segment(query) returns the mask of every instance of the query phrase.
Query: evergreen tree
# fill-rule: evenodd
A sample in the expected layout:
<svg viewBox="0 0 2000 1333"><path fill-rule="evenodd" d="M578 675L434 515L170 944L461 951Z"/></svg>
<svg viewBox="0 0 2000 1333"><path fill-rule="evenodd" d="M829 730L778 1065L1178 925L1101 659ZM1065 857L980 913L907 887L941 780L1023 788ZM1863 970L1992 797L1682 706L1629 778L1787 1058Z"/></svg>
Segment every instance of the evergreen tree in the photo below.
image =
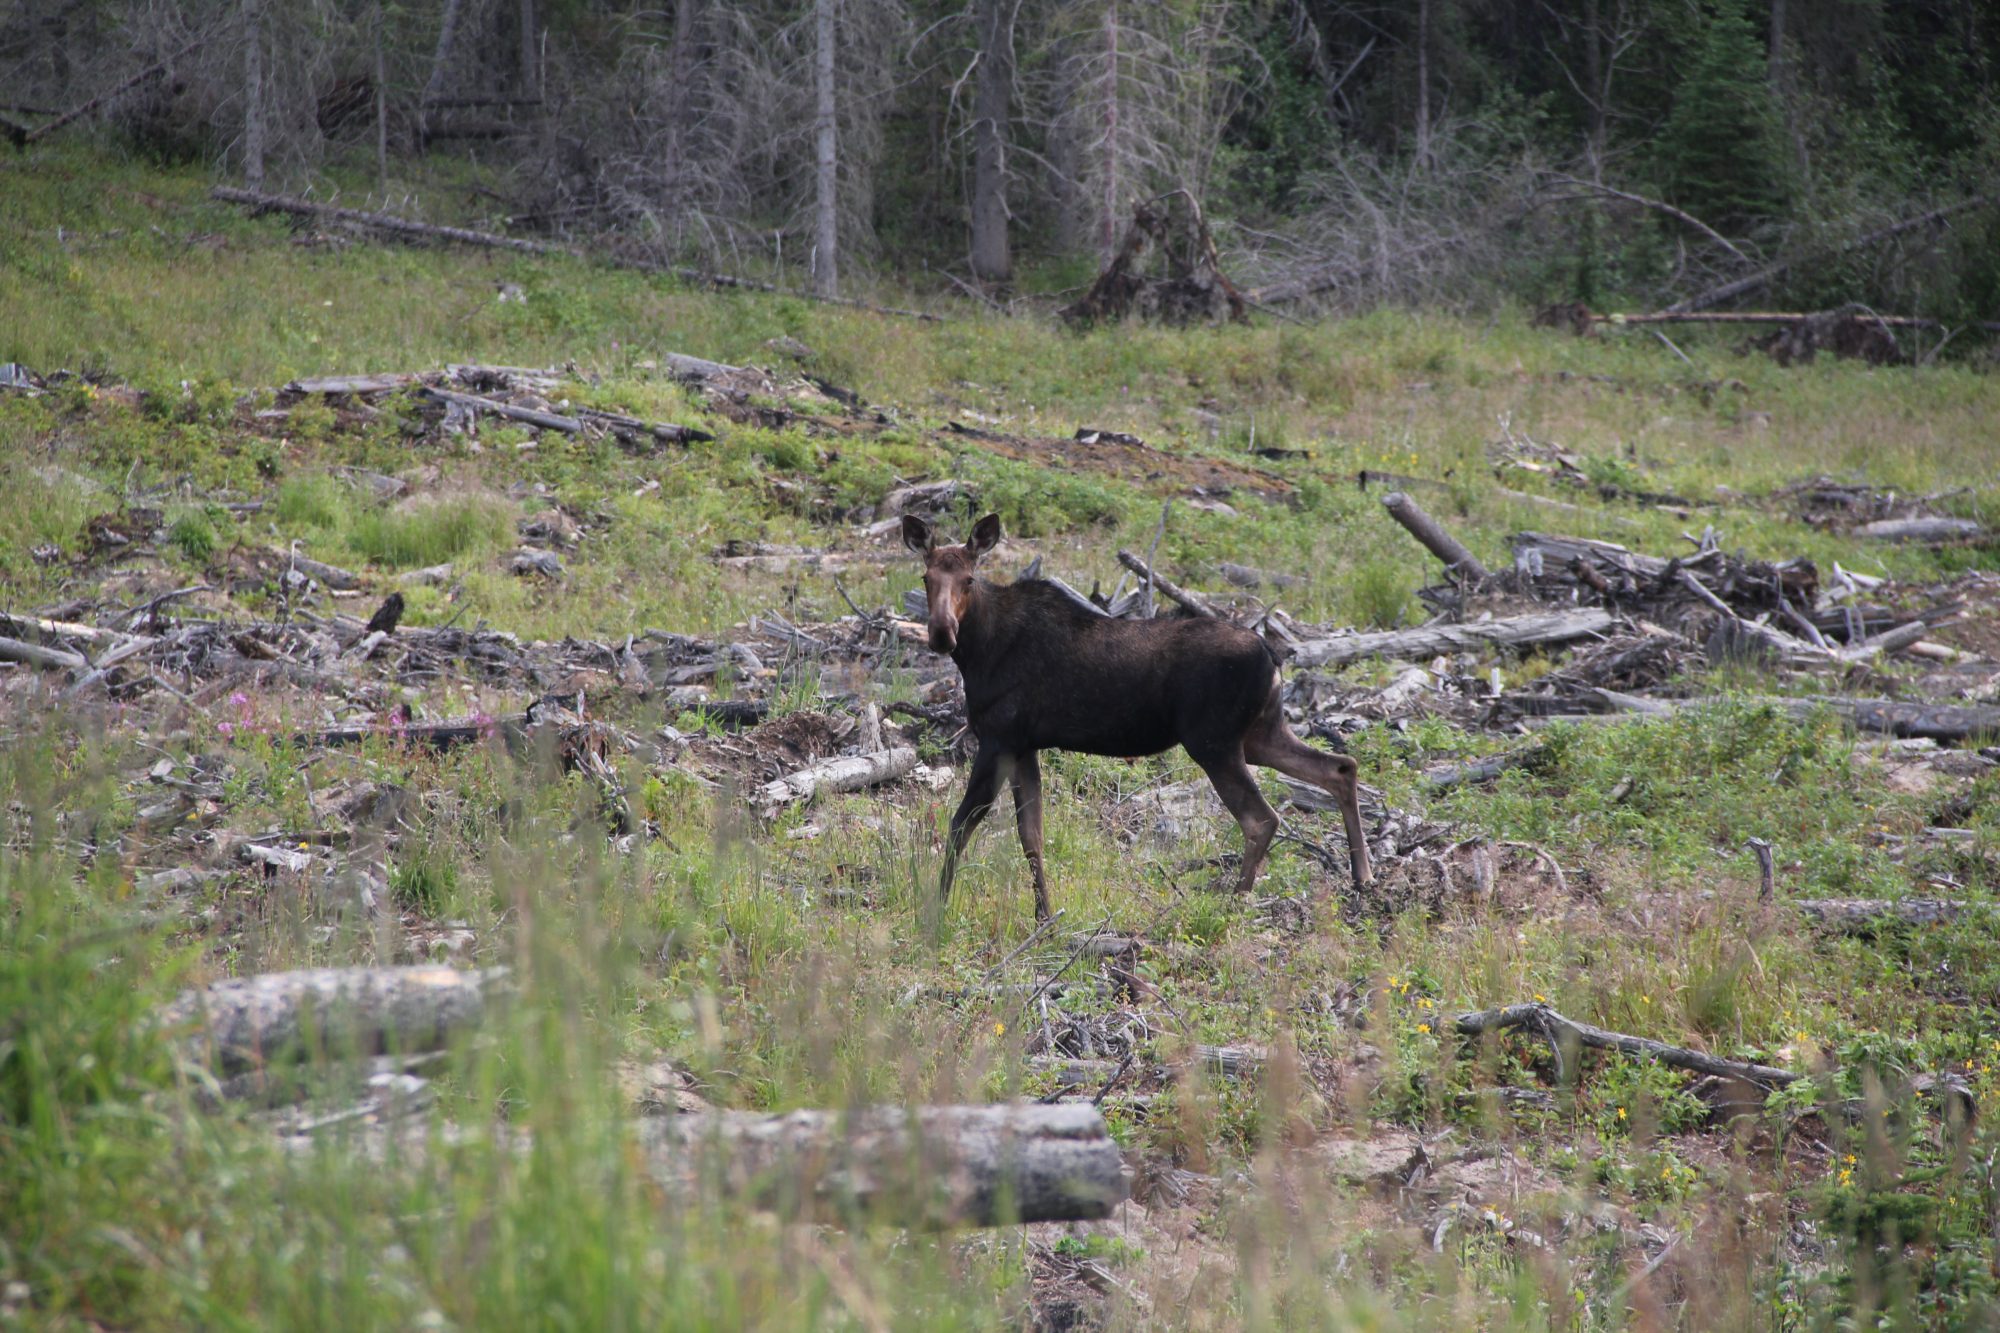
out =
<svg viewBox="0 0 2000 1333"><path fill-rule="evenodd" d="M1738 0L1724 0L1703 15L1701 35L1657 143L1656 160L1668 199L1716 227L1743 230L1779 214L1788 194L1780 117L1767 80L1766 54L1759 34Z"/></svg>

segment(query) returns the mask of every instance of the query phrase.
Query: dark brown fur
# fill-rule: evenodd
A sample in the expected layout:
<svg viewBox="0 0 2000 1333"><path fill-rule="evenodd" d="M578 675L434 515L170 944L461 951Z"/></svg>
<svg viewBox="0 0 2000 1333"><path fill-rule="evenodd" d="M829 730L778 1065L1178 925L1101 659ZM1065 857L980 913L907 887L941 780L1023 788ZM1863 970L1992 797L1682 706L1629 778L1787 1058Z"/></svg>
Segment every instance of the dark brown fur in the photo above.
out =
<svg viewBox="0 0 2000 1333"><path fill-rule="evenodd" d="M1252 887L1279 823L1246 765L1268 766L1327 790L1341 806L1357 886L1371 877L1359 815L1354 760L1312 749L1292 734L1282 716L1277 664L1260 637L1235 624L1207 619L1124 621L1094 615L1042 580L995 586L973 576L977 561L1000 540L1000 520L989 514L964 545L940 547L929 522L914 516L904 518L903 541L924 556L931 647L951 654L963 677L970 726L979 744L965 795L951 822L940 889L948 895L962 847L993 804L1002 778L1011 779L1021 841L1032 870L1038 920L1050 914L1042 849L1040 749L1054 748L1121 757L1155 755L1179 743L1203 769L1246 836L1239 891Z"/></svg>

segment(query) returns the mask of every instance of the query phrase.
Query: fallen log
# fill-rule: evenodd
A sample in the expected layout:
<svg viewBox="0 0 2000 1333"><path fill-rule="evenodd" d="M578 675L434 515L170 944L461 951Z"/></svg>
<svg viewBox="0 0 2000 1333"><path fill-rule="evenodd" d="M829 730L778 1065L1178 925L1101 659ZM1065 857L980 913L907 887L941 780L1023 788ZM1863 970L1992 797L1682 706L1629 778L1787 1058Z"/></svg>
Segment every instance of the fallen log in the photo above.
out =
<svg viewBox="0 0 2000 1333"><path fill-rule="evenodd" d="M0 660L9 660L46 669L84 670L88 664L81 654L60 649L50 648L6 637L0 637Z"/></svg>
<svg viewBox="0 0 2000 1333"><path fill-rule="evenodd" d="M184 1036L189 1054L228 1075L283 1059L412 1052L440 1049L481 1020L505 977L504 969L469 973L441 967L315 969L233 978L185 993L160 1011L160 1022Z"/></svg>
<svg viewBox="0 0 2000 1333"><path fill-rule="evenodd" d="M418 376L411 373L383 373L370 375L328 376L292 380L283 387L283 392L297 394L339 395L344 394L362 395L393 390L417 382Z"/></svg>
<svg viewBox="0 0 2000 1333"><path fill-rule="evenodd" d="M1102 1218L1128 1196L1122 1153L1096 1109L1086 1105L1014 1105L868 1108L847 1114L805 1109L781 1115L729 1112L648 1118L638 1129L648 1170L663 1187L683 1193L710 1176L726 1191L768 1206L798 1208L827 1220L869 1219L895 1225L934 1228Z"/></svg>
<svg viewBox="0 0 2000 1333"><path fill-rule="evenodd" d="M1828 250L1813 252L1777 262L1744 277L1715 286L1695 296L1670 305L1662 314L1679 314L1703 310L1712 305L1760 290L1802 260L1839 254L1878 243L1919 227L1935 223L1964 210L1984 207L2000 201L2000 194L1985 194L1962 200L1903 219Z"/></svg>
<svg viewBox="0 0 2000 1333"><path fill-rule="evenodd" d="M1646 1038L1607 1030L1566 1018L1544 1003L1534 1002L1459 1014L1453 1022L1459 1034L1470 1036L1510 1029L1524 1029L1547 1040L1555 1051L1559 1070L1568 1067L1566 1049L1587 1048L1602 1049L1649 1057L1676 1068L1769 1086L1783 1086L1803 1077L1798 1072L1724 1058Z"/></svg>
<svg viewBox="0 0 2000 1333"><path fill-rule="evenodd" d="M1979 905L1964 900L1928 897L1912 897L1893 900L1871 899L1798 899L1792 904L1801 914L1816 925L1833 929L1844 934L1870 936L1882 925L1898 923L1913 926L1924 926L1952 923Z"/></svg>
<svg viewBox="0 0 2000 1333"><path fill-rule="evenodd" d="M1215 611L1196 595L1181 588L1154 571L1148 563L1129 550L1121 549L1117 552L1117 558L1128 570L1144 579L1165 596L1198 617L1212 619L1217 618Z"/></svg>
<svg viewBox="0 0 2000 1333"><path fill-rule="evenodd" d="M1538 743L1516 750L1425 774L1425 781L1431 791L1440 792L1459 786L1480 784L1494 780L1510 769L1532 765L1547 753L1547 745Z"/></svg>
<svg viewBox="0 0 2000 1333"><path fill-rule="evenodd" d="M1434 624L1407 630L1345 635L1302 641L1292 660L1298 666L1342 665L1371 656L1407 660L1496 646L1522 646L1561 642L1604 633L1614 625L1614 617L1599 608L1578 609L1462 624Z"/></svg>
<svg viewBox="0 0 2000 1333"><path fill-rule="evenodd" d="M1448 572L1456 570L1475 581L1484 581L1490 577L1489 571L1470 551L1404 492L1395 491L1384 496L1382 502L1391 517L1445 564Z"/></svg>
<svg viewBox="0 0 2000 1333"><path fill-rule="evenodd" d="M258 213L279 212L366 227L415 240L438 240L484 248L494 248L541 255L559 255L595 261L614 267L669 274L690 284L778 293L776 285L654 262L641 258L507 236L476 230L416 222L391 215L338 207L290 196L269 194L219 185L210 190L210 198L247 207ZM786 288L784 295L928 322L942 322L945 317L932 313L876 305L851 298L822 296ZM35 138L55 127L51 124L32 133Z"/></svg>
<svg viewBox="0 0 2000 1333"><path fill-rule="evenodd" d="M353 572L300 555L294 551L283 553L290 567L310 577L329 589L345 591L357 589L360 585L360 577Z"/></svg>
<svg viewBox="0 0 2000 1333"><path fill-rule="evenodd" d="M167 71L173 62L191 53L206 41L206 35L194 38L166 57L148 66L109 89L34 129L9 125L10 134L16 146L22 148L34 143L73 122L91 114L128 90Z"/></svg>
<svg viewBox="0 0 2000 1333"><path fill-rule="evenodd" d="M1979 539L1987 535L1986 529L1976 520L1944 517L1917 517L1913 518L1881 520L1863 524L1853 530L1855 535L1874 539L1899 542L1939 543Z"/></svg>
<svg viewBox="0 0 2000 1333"><path fill-rule="evenodd" d="M827 759L767 783L760 789L758 802L768 810L825 794L857 790L906 776L916 765L916 752L913 747L899 746L875 753Z"/></svg>
<svg viewBox="0 0 2000 1333"><path fill-rule="evenodd" d="M521 406L472 394L426 386L419 390L419 396L431 401L459 406L545 429L552 429L569 434L582 432L583 422L579 418Z"/></svg>

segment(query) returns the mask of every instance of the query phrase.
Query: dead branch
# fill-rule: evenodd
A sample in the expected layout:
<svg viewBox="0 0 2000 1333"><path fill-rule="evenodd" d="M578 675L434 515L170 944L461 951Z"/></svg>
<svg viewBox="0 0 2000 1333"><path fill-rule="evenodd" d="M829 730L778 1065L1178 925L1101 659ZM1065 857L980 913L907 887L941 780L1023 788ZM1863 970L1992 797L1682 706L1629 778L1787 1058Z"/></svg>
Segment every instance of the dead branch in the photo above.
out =
<svg viewBox="0 0 2000 1333"><path fill-rule="evenodd" d="M1146 561L1129 550L1121 549L1117 553L1117 558L1125 567L1146 580L1168 598L1198 617L1214 619L1217 613L1198 596L1179 587L1154 571Z"/></svg>
<svg viewBox="0 0 2000 1333"><path fill-rule="evenodd" d="M1646 1038L1607 1030L1567 1018L1543 1003L1535 1002L1459 1014L1454 1021L1457 1032L1469 1036L1515 1028L1536 1034L1557 1048L1595 1048L1649 1057L1676 1068L1769 1086L1783 1086L1803 1077L1798 1072L1724 1058Z"/></svg>
<svg viewBox="0 0 2000 1333"><path fill-rule="evenodd" d="M1391 516L1446 565L1448 571L1455 570L1475 581L1486 581L1490 576L1486 568L1471 552L1404 492L1394 491L1383 497L1382 503Z"/></svg>

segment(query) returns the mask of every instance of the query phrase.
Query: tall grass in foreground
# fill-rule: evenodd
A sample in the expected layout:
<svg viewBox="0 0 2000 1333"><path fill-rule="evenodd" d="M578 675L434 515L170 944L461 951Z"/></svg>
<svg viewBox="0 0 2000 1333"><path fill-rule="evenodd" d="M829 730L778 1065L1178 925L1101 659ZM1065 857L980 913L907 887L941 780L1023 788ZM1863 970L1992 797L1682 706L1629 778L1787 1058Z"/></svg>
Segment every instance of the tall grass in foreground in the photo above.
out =
<svg viewBox="0 0 2000 1333"><path fill-rule="evenodd" d="M971 865L960 905L931 937L917 921L931 866L899 835L839 841L845 877L882 886L873 910L859 915L803 903L773 852L737 840L698 788L659 788L645 798L663 836L650 853L615 856L591 821L595 792L488 751L412 776L447 798L478 793L512 810L501 823L429 822L418 855L460 867L439 892L481 929L483 961L512 967L519 999L451 1057L428 1128L387 1140L355 1127L287 1148L243 1106L213 1109L147 1015L220 959L171 926L178 904L134 902L115 862L79 860L75 831L138 837L116 779L127 757L57 721L12 732L0 762L8 850L0 877L0 1283L14 1317L36 1325L145 1327L1008 1328L1025 1324L1032 1257L1017 1231L912 1236L889 1228L830 1229L720 1198L664 1192L639 1169L618 1064L667 1046L725 1102L771 1107L981 1099L1022 1089L1015 1007L962 1010L900 1000L912 977L958 985L981 976L1008 877ZM1466 1327L1817 1327L1869 1309L1973 1327L1991 1287L1965 1229L1986 1184L1936 1197L1901 1183L1969 1169L1987 1142L1919 1116L1829 1131L1863 1185L1800 1189L1787 1209L1745 1158L1704 1161L1679 1078L1623 1061L1561 1088L1569 1108L1522 1120L1464 1093L1541 1078L1499 1042L1469 1059L1428 1020L1495 981L1454 984L1451 969L1474 969L1484 924L1449 919L1418 938L1377 995L1366 1035L1389 1064L1380 1095L1330 1103L1301 1047L1327 1040L1306 1018L1274 1030L1270 1071L1258 1086L1183 1084L1139 1116L1110 1107L1116 1125L1156 1170L1174 1160L1214 1175L1197 1240L1120 1222L1109 1241L1066 1241L1108 1266L1112 1326L1239 1328ZM1400 1127L1528 1155L1546 1169L1500 1214L1460 1213L1435 1237L1413 1227L1393 1192L1336 1170L1320 1141ZM1230 899L1201 892L1162 933L1209 939L1203 966L1175 965L1157 977L1163 996L1197 1018L1223 1000L1247 929ZM1657 742L1743 761L1843 762L1813 731L1779 735L1763 717L1724 715ZM1641 1275L1577 1209L1606 1190L1678 1237L1665 1277ZM1079 913L1099 890L1126 899L1112 855L1072 811L1052 820ZM305 961L385 961L396 946L332 917ZM1063 787L1122 781L1115 765L1079 762L1051 775ZM329 1064L310 1076L325 1107L352 1093L352 1075ZM287 948L237 935L242 969ZM1307 962L1261 980L1281 1005ZM1610 741L1583 737L1562 765L1588 765ZM1372 955L1329 923L1325 947ZM1805 955L1773 951L1773 969L1811 966ZM1821 1260L1800 1263L1803 1223ZM1547 1156L1541 1130L1574 1147Z"/></svg>

